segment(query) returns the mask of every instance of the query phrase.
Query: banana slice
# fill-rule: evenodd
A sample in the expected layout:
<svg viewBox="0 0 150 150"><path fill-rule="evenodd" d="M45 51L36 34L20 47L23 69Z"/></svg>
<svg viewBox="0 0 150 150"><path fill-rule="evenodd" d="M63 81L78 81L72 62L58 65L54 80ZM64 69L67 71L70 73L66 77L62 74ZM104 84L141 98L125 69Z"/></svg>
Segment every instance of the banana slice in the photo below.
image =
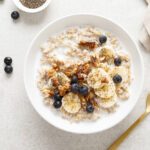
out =
<svg viewBox="0 0 150 150"><path fill-rule="evenodd" d="M102 98L108 98L112 97L115 93L115 86L112 80L108 74L103 69L99 68L97 69L93 69L89 74L87 79L88 85L92 87L94 90L96 95Z"/></svg>
<svg viewBox="0 0 150 150"><path fill-rule="evenodd" d="M105 108L109 108L113 107L116 103L117 102L117 98L116 93L115 95L107 99L100 99L99 103L101 107Z"/></svg>
<svg viewBox="0 0 150 150"><path fill-rule="evenodd" d="M113 58L114 58L115 54L114 50L110 47L103 47L100 52L99 55L101 57L105 57L105 61L106 60Z"/></svg>
<svg viewBox="0 0 150 150"><path fill-rule="evenodd" d="M112 78L117 74L121 76L122 78L122 83L125 82L129 82L130 79L129 78L130 73L128 68L121 66L120 67L116 67L113 69L112 70L110 74Z"/></svg>
<svg viewBox="0 0 150 150"><path fill-rule="evenodd" d="M78 95L71 93L69 93L63 97L62 102L62 106L65 111L71 114L74 114L78 112L81 108L81 104L80 99Z"/></svg>
<svg viewBox="0 0 150 150"><path fill-rule="evenodd" d="M100 68L95 68L97 69L92 69L92 71L88 74L87 81L88 85L93 88L96 88L102 85L101 84L102 79L106 78L107 80L109 78L108 75L104 70Z"/></svg>
<svg viewBox="0 0 150 150"><path fill-rule="evenodd" d="M96 95L100 97L101 98L105 98L106 99L111 97L115 95L115 86L113 82L111 81L108 82L110 83L103 83L99 88L95 88L94 90Z"/></svg>

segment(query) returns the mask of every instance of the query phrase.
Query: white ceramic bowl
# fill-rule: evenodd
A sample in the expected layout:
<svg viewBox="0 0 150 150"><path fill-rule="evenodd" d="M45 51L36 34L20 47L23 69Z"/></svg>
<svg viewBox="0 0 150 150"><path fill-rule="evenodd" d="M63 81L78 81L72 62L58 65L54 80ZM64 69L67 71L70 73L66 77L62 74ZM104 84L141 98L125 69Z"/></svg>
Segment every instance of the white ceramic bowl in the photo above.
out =
<svg viewBox="0 0 150 150"><path fill-rule="evenodd" d="M50 4L52 0L46 0L46 1L43 5L39 7L34 9L28 8L23 5L22 4L20 1L21 0L13 0L14 4L21 10L28 13L35 13L39 12L43 10Z"/></svg>
<svg viewBox="0 0 150 150"><path fill-rule="evenodd" d="M58 128L69 132L83 134L93 133L106 130L114 126L124 119L132 110L137 102L140 93L141 93L143 82L143 65L140 53L136 45L131 38L127 32L121 27L115 23L105 18L98 16L94 15L82 14L74 15L65 17L57 20L50 23L43 29L37 35L32 42L27 54L25 61L24 70L24 82L27 93L32 104L35 109L39 114L41 116L48 122ZM132 63L132 72L134 75L134 79L131 85L131 92L130 97L127 101L123 101L122 103L115 113L109 114L101 118L96 121L75 123L70 123L69 121L62 118L56 113L52 112L50 108L45 106L43 103L43 99L37 87L36 79L41 55L40 50L40 45L47 40L50 36L63 30L66 28L72 26L83 25L85 24L89 24L111 32L118 37L124 46L125 50L131 55Z"/></svg>

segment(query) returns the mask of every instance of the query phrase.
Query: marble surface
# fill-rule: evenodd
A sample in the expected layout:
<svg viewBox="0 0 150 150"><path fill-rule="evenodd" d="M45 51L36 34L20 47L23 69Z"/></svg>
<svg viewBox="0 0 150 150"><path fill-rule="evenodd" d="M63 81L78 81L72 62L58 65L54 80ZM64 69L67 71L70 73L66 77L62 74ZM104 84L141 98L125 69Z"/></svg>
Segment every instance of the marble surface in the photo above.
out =
<svg viewBox="0 0 150 150"><path fill-rule="evenodd" d="M131 125L140 114L144 111L146 95L150 89L150 80L149 76L150 74L149 70L150 66L150 54L144 51L138 42L139 32L141 28L144 14L147 8L144 0L71 0L53 0L50 6L43 12L36 14L27 14L20 11L20 20L14 21L10 18L10 14L13 10L17 10L12 1L13 0L4 0L4 2L0 2L0 150L92 150L106 150L109 145L124 131ZM90 135L75 135L61 131L53 127L43 120L35 111L32 107L27 97L23 83L23 69L24 57L31 41L38 31L48 23L53 20L62 16L77 13L81 13L84 12L93 13L102 15L115 21L122 25L132 36L134 40L138 43L144 59L145 73L145 77L144 88L137 104L131 114L118 125L104 132ZM150 117L147 117L142 124L139 125L124 143L120 146L119 150L150 150L150 144L149 140L150 130ZM14 61L13 63L14 71L11 76L6 76L3 70L3 60L5 56L11 56Z"/></svg>

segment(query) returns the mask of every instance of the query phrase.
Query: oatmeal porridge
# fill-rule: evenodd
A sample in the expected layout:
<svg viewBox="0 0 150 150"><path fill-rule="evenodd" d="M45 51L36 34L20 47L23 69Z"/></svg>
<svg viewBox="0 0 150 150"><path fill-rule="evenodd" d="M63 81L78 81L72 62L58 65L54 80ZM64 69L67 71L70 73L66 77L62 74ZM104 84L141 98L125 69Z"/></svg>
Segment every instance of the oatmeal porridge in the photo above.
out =
<svg viewBox="0 0 150 150"><path fill-rule="evenodd" d="M129 97L129 89L131 81L131 69L130 58L128 54L124 52L122 46L117 38L112 34L95 27L89 26L84 26L82 27L72 27L67 29L60 33L49 38L41 47L42 56L41 60L41 64L38 76L38 87L42 94L44 102L52 109L56 109L62 117L75 121L91 120L96 119L105 111L110 112L117 111L118 103L120 101L127 100Z"/></svg>

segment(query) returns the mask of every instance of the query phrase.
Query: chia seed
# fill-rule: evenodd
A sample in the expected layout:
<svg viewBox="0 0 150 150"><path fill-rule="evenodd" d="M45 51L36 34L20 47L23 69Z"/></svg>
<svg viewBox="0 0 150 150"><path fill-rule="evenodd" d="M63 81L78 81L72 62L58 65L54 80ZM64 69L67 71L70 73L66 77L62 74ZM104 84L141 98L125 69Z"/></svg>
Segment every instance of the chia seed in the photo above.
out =
<svg viewBox="0 0 150 150"><path fill-rule="evenodd" d="M33 9L37 8L43 5L46 1L47 0L20 0L20 1L25 7Z"/></svg>

